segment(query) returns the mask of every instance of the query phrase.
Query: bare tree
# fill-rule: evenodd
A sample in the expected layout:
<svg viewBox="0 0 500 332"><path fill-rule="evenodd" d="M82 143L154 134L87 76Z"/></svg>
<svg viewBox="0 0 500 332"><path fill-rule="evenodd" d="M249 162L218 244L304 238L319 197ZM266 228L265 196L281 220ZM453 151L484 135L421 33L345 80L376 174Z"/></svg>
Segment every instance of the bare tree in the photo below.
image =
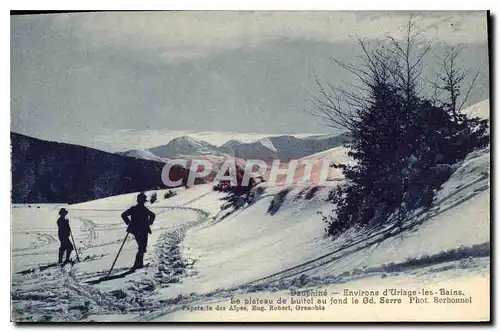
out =
<svg viewBox="0 0 500 332"><path fill-rule="evenodd" d="M469 97L479 76L479 70L472 76L470 74L470 70L466 69L458 60L460 55L464 48L463 45L446 45L444 53L442 57L436 55L440 62L440 71L434 75L436 75L436 81L433 85L438 89L444 91L448 95L446 102L449 106L454 117L457 118L458 114L462 109ZM473 77L472 78L462 98L460 98L462 87L468 77Z"/></svg>
<svg viewBox="0 0 500 332"><path fill-rule="evenodd" d="M408 104L414 96L413 94L421 92L420 82L422 82L422 75L425 57L427 56L432 47L432 41L426 43L422 37L421 32L416 29L415 22L411 16L407 24L404 29L404 34L402 39L398 40L392 36L385 35L393 48L396 59L396 66L392 66L394 79L396 83L402 91Z"/></svg>
<svg viewBox="0 0 500 332"><path fill-rule="evenodd" d="M376 46L372 47L369 42L356 36L352 38L359 45L362 52L358 59L360 63L343 62L337 59L331 59L334 63L353 75L355 79L355 83L346 83L336 86L325 84L315 77L319 95L313 97L313 107L310 113L324 120L329 126L339 129L346 129L352 132L356 130L356 124L364 110L375 100L390 89L402 94L409 105L415 94L420 92L424 59L431 49L433 42L424 42L420 32L416 30L414 21L411 17L404 29L404 36L399 40L387 34L384 41L376 41Z"/></svg>
<svg viewBox="0 0 500 332"><path fill-rule="evenodd" d="M354 132L357 128L356 124L360 117L363 110L367 108L373 100L377 100L377 93L384 93L386 87L392 84L391 80L397 64L397 59L393 49L386 47L378 47L372 48L367 41L356 36L353 38L360 46L362 53L358 58L360 64L346 63L332 57L332 61L343 69L352 74L355 78L355 82L349 83L343 82L342 85L334 86L330 84L325 84L320 81L316 75L315 78L319 93L319 96L312 96L314 106L310 113L322 119L331 127L341 129L347 129Z"/></svg>

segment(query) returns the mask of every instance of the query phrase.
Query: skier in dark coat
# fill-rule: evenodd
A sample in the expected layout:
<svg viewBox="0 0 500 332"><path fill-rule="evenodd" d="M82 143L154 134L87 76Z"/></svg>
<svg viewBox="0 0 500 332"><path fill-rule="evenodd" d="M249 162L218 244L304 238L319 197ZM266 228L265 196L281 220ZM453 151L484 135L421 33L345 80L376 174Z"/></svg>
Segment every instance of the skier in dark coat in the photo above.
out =
<svg viewBox="0 0 500 332"><path fill-rule="evenodd" d="M124 222L128 225L127 232L133 234L138 244L138 252L137 252L133 268L135 269L143 267L143 259L147 246L148 234L151 234L151 229L150 227L153 223L155 219L155 214L148 209L144 205L146 201L146 195L142 193L137 196L137 205L133 206L124 212L123 212L121 216Z"/></svg>
<svg viewBox="0 0 500 332"><path fill-rule="evenodd" d="M70 240L70 234L71 230L69 225L69 221L65 216L69 213L65 208L61 208L59 212L60 217L57 219L58 231L58 236L61 243L59 250L58 263L62 263L64 252L66 252L66 258L65 262L69 262L70 256L74 248Z"/></svg>

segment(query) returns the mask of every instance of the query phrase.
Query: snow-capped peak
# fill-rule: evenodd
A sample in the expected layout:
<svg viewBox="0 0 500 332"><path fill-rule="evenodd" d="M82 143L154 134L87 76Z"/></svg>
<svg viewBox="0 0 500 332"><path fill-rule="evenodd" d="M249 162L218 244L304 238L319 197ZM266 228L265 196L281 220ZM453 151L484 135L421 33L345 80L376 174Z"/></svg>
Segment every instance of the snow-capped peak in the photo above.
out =
<svg viewBox="0 0 500 332"><path fill-rule="evenodd" d="M207 142L193 138L189 136L180 136L182 137L175 138L170 141L165 145L159 146L147 150L155 155L164 158L174 158L178 156L185 155L219 155L225 153L227 149L217 147Z"/></svg>

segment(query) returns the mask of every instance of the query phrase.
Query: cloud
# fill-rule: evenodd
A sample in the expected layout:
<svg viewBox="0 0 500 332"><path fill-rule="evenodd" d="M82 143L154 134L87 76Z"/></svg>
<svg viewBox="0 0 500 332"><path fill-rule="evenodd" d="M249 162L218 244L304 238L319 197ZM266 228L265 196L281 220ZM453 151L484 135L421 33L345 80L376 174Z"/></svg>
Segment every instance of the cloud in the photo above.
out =
<svg viewBox="0 0 500 332"><path fill-rule="evenodd" d="M397 37L401 35L401 29L412 14L424 38L442 40L453 43L486 43L486 12L353 12L331 11L198 11L191 12L180 11L171 12L110 12L54 15L52 29L70 31L87 44L96 47L117 47L130 50L153 51L167 62L178 59L203 57L229 50L245 47L254 47L276 39L305 39L335 43L349 41L352 35L358 35L363 38L377 38L389 33Z"/></svg>

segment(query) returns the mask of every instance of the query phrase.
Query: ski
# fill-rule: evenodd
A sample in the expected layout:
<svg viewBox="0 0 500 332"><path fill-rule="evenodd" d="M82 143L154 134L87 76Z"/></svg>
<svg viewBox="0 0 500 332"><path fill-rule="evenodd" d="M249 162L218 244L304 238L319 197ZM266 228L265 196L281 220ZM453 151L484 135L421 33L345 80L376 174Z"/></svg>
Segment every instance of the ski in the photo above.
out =
<svg viewBox="0 0 500 332"><path fill-rule="evenodd" d="M74 266L72 265L76 264L76 262L72 260L67 260L69 261L66 261L62 263L60 263L60 266L63 267L69 264L69 265Z"/></svg>
<svg viewBox="0 0 500 332"><path fill-rule="evenodd" d="M98 284L107 281L124 278L125 277L135 272L148 267L150 266L149 262L148 264L146 264L141 268L132 268L128 269L123 272L118 274L105 276L100 278L88 281L85 283L92 285Z"/></svg>

